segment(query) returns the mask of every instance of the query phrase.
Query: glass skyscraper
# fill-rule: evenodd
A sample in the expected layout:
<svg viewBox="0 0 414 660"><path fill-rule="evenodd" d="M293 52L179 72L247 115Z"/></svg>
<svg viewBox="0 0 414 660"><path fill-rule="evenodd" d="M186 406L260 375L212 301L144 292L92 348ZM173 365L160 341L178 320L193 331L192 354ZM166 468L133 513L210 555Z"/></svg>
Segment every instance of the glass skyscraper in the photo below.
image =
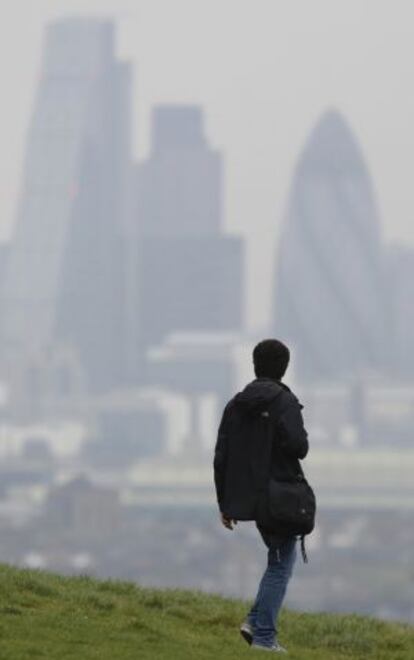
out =
<svg viewBox="0 0 414 660"><path fill-rule="evenodd" d="M129 64L118 61L114 54L114 24L109 20L72 18L51 23L46 31L40 77L27 141L20 203L4 279L3 292L2 351L7 363L37 359L56 345L71 345L85 369L90 389L104 389L118 379L123 328L123 275L122 271L125 191L130 165L130 110L129 106L130 78Z"/></svg>
<svg viewBox="0 0 414 660"><path fill-rule="evenodd" d="M385 363L387 329L389 324L384 283L384 267L380 234L380 224L372 185L362 154L354 136L340 114L331 110L322 117L312 132L296 167L278 249L275 282L276 287L273 314L273 328L275 335L291 344L296 352L296 369L299 377L306 380L328 380L381 371Z"/></svg>
<svg viewBox="0 0 414 660"><path fill-rule="evenodd" d="M202 110L196 106L165 105L154 108L152 123L152 146L149 158L138 166L135 222L137 247L137 324L143 346L161 343L168 334L177 331L240 331L244 324L244 243L241 237L225 234L222 225L222 161L220 153L211 149L205 137Z"/></svg>

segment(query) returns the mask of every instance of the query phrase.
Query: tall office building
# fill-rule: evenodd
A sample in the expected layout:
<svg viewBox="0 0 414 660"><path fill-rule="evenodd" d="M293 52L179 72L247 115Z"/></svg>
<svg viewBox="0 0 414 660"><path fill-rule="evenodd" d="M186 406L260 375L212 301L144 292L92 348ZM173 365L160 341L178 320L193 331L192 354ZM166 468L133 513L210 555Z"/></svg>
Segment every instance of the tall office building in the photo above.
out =
<svg viewBox="0 0 414 660"><path fill-rule="evenodd" d="M389 340L390 350L390 371L395 377L410 381L414 380L414 307L413 303L414 297L414 248L401 245L393 245L387 249L387 292L391 307L391 317L393 325Z"/></svg>
<svg viewBox="0 0 414 660"><path fill-rule="evenodd" d="M149 159L138 166L138 225L140 233L145 235L170 237L218 235L222 228L222 192L223 184L221 153L210 149L205 136L202 111L198 106L162 105L154 108L152 119L151 142L152 149Z"/></svg>
<svg viewBox="0 0 414 660"><path fill-rule="evenodd" d="M332 110L322 117L312 132L296 167L278 249L275 277L276 285L273 314L273 329L276 336L286 339L296 349L296 373L303 380L327 380L351 377L363 373L377 373L383 369L389 322L384 284L384 267L380 236L380 225L371 181L357 141L340 114Z"/></svg>
<svg viewBox="0 0 414 660"><path fill-rule="evenodd" d="M169 333L180 331L237 331L243 328L244 282L244 243L240 237L224 234L222 226L222 161L219 153L210 149L205 136L201 108L194 106L167 106L155 107L152 120L152 148L149 158L137 167L137 205L135 214L137 255L137 320L142 346L156 345L163 341Z"/></svg>
<svg viewBox="0 0 414 660"><path fill-rule="evenodd" d="M114 26L110 20L72 18L55 22L48 26L44 43L41 71L27 142L20 204L2 289L3 306L2 347L4 360L11 366L17 360L29 363L62 344L73 348L84 370L90 390L105 389L118 380L122 367L123 307L123 245L125 190L130 164L130 105L130 66L117 60L114 54Z"/></svg>

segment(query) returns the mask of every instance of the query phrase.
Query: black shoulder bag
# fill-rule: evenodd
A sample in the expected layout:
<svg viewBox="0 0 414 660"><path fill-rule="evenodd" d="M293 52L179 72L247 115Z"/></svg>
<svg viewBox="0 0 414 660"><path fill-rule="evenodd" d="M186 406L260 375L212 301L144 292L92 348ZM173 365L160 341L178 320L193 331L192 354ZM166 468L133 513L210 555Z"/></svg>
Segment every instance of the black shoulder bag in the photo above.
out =
<svg viewBox="0 0 414 660"><path fill-rule="evenodd" d="M257 522L282 530L284 535L300 536L303 561L307 563L307 557L305 549L304 537L312 532L315 526L316 504L316 498L313 490L302 473L298 473L295 477L281 480L274 479L271 475L272 429L272 421L273 417L270 411L265 411L261 414L264 423L267 424L266 443L267 444L265 454L268 468L267 477L259 488L260 494L260 504L258 510Z"/></svg>

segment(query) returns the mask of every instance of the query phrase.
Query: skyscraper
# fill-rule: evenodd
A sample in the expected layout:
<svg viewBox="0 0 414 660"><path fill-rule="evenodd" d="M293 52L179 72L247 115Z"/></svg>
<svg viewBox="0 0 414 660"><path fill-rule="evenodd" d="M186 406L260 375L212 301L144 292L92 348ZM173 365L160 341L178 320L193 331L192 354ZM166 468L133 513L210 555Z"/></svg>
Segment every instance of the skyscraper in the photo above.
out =
<svg viewBox="0 0 414 660"><path fill-rule="evenodd" d="M90 389L104 389L120 376L123 312L122 238L124 215L125 186L129 172L129 101L130 71L129 64L117 61L114 54L114 26L110 20L71 18L52 23L46 30L40 76L27 142L20 204L2 289L3 306L2 347L5 360L12 364L15 359L29 362L60 344L68 344L74 348L85 371Z"/></svg>
<svg viewBox="0 0 414 660"><path fill-rule="evenodd" d="M275 282L276 286L273 313L273 328L277 336L289 340L296 350L296 371L301 378L309 380L345 378L363 372L376 372L384 367L384 354L388 320L385 307L384 270L378 214L371 182L362 154L354 136L341 115L331 110L322 117L312 132L302 153L295 171L278 249Z"/></svg>
<svg viewBox="0 0 414 660"><path fill-rule="evenodd" d="M221 230L222 220L222 159L220 153L211 149L207 142L204 130L203 115L200 107L183 105L162 105L154 108L152 119L152 150L149 158L138 166L137 184L138 188L138 205L137 216L139 232L147 236L207 236L218 235Z"/></svg>
<svg viewBox="0 0 414 660"><path fill-rule="evenodd" d="M413 303L414 297L414 251L412 247L401 245L393 245L387 249L387 271L388 297L391 302L390 306L393 325L390 335L390 372L395 376L412 382L414 376L414 307Z"/></svg>
<svg viewBox="0 0 414 660"><path fill-rule="evenodd" d="M156 107L153 114L152 133L152 150L148 159L137 167L137 203L135 217L137 246L137 325L143 347L159 344L171 331L237 331L243 328L244 282L244 245L241 237L224 234L222 227L222 164L220 154L209 147L204 132L202 110L196 106L167 106Z"/></svg>

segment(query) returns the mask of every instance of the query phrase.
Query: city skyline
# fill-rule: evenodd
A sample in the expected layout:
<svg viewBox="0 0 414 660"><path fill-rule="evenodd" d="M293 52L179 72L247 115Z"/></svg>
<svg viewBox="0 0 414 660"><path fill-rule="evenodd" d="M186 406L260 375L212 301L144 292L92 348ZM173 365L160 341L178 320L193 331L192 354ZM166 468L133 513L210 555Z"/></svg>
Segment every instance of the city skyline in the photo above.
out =
<svg viewBox="0 0 414 660"><path fill-rule="evenodd" d="M355 132L365 154L379 201L385 238L414 243L414 196L410 182L410 155L414 148L410 127L414 99L408 85L412 43L406 28L413 11L407 1L400 4L400 12L393 11L391 4L379 7L373 2L351 2L339 8L318 0L309 7L295 3L276 9L274 3L264 2L259 18L254 10L231 1L223 8L214 2L196 7L182 0L167 8L158 1L141 3L138 14L134 2L123 2L121 9L112 2L88 1L71 3L71 12L83 14L105 13L119 16L120 53L133 61L137 71L134 83L134 154L141 159L146 157L149 144L149 115L153 105L164 102L201 104L206 110L207 130L211 143L225 153L228 184L225 201L225 228L248 237L248 321L250 328L261 329L270 320L268 307L276 241L287 199L287 192L294 165L306 135L319 116L332 105L343 111ZM12 55L4 60L4 67L13 59L19 86L5 73L5 129L2 138L3 154L0 158L2 214L2 237L10 234L12 216L16 217L18 183L20 178L25 128L28 124L33 93L39 71L39 47L44 23L67 12L66 4L57 0L35 8L24 6L27 24L21 27L22 41L11 44L9 37L18 21L11 8L5 23L4 46ZM181 27L183 15L192 29ZM227 38L232 33L232 49L227 49ZM245 51L246 39L256 47ZM235 12L239 20L234 31L233 18ZM269 231L276 236L272 243L268 239ZM166 68L165 51L171 54ZM258 286L262 292L261 296L254 295ZM214 50L209 35L214 34Z"/></svg>
<svg viewBox="0 0 414 660"><path fill-rule="evenodd" d="M147 159L133 160L131 145L131 98L132 66L117 57L116 21L76 16L50 22L46 28L42 54L42 66L27 143L19 213L8 255L2 252L2 348L6 369L23 364L27 383L46 358L54 370L83 371L87 391L105 391L126 382L145 381L140 374L147 347L162 342L173 332L232 331L246 333L244 237L223 232L223 201L227 184L222 152L211 144L201 105L172 103L155 105L152 112L151 149ZM387 335L411 322L405 312L410 289L398 301L395 289L386 283L387 269L381 220L369 169L354 129L338 111L331 110L320 117L305 143L294 172L283 223L268 242L277 245L268 306L273 315L265 333L281 336L297 351L298 373L308 380L339 379L368 371L379 375L389 373ZM392 268L395 284L401 278L394 258ZM409 331L404 333L405 351L410 351ZM327 310L321 322L320 309Z"/></svg>
<svg viewBox="0 0 414 660"><path fill-rule="evenodd" d="M0 157L0 209L8 207L1 194L15 175L12 143L30 109L30 123L25 138L18 211L11 240L0 245L0 376L1 412L0 561L19 566L132 579L141 585L187 587L249 597L256 588L260 562L252 520L225 539L214 491L214 446L222 434L225 408L236 393L256 381L256 342L275 335L291 349L287 373L270 372L299 404L292 418L284 407L271 437L278 461L298 443L294 418L302 414L310 449L303 466L318 498L318 521L308 547L313 561L295 587L287 606L302 610L367 612L379 617L414 620L414 604L411 586L414 499L412 431L414 420L414 244L393 245L377 185L378 163L395 178L388 206L393 209L401 173L410 174L410 144L401 144L406 103L395 104L399 119L392 132L387 96L404 74L380 76L365 87L368 72L397 64L396 52L379 55L380 35L391 33L382 7L373 17L384 22L373 26L372 0L333 9L329 1L254 4L157 0L126 1L110 16L101 14L115 7L114 0L72 0L69 16L67 0L42 0L9 30L18 47L7 61L5 120L9 128ZM40 27L42 34L27 87L18 66ZM399 219L398 237L410 235L409 204ZM361 49L367 33L376 35L375 48ZM7 17L10 22L23 1L16 0ZM381 162L381 152L388 144L389 163ZM247 452L254 458L256 435Z"/></svg>
<svg viewBox="0 0 414 660"><path fill-rule="evenodd" d="M18 219L8 249L1 254L3 275L1 286L1 356L2 376L7 383L10 404L21 416L33 414L49 396L70 400L82 393L92 395L151 382L148 347L162 344L175 332L211 333L244 332L244 238L222 232L223 191L222 154L211 147L205 133L203 108L192 105L158 105L153 110L152 150L148 160L134 164L131 154L131 66L116 57L117 30L113 20L72 17L51 22L46 28L42 49L42 72L34 100L34 109L26 146L24 174ZM193 367L189 374L196 386L197 370ZM218 385L219 375L207 389ZM152 384L162 385L163 378Z"/></svg>

